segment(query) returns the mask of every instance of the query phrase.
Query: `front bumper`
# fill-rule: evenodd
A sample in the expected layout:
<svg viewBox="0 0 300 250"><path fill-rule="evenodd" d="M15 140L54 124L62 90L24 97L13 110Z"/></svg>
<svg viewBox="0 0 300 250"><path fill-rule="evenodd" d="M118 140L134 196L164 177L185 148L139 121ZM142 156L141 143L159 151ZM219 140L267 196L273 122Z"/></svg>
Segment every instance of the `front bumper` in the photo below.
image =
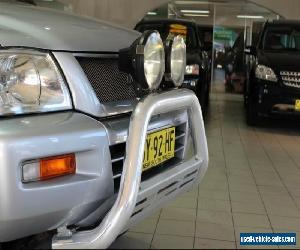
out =
<svg viewBox="0 0 300 250"><path fill-rule="evenodd" d="M274 115L278 114L281 115L300 115L299 111L295 109L296 100L300 100L300 89L285 86L280 83L272 83L265 81L259 80L255 80L257 81L256 85L257 87L255 95L258 97L257 102L258 113L265 116Z"/></svg>
<svg viewBox="0 0 300 250"><path fill-rule="evenodd" d="M112 204L109 198L113 196L113 188L112 173L109 167L111 163L107 133L103 125L97 121L85 115L72 112L64 112L62 113L6 119L0 120L0 195L1 199L0 206L0 242L5 242L54 229L62 225L72 225L83 219L102 204L105 213ZM68 176L46 181L25 184L21 182L22 176L21 168L23 163L29 160L64 154L76 153L77 173L73 176Z"/></svg>
<svg viewBox="0 0 300 250"><path fill-rule="evenodd" d="M54 237L52 247L55 249L67 249L71 248L82 249L101 249L109 247L114 240L134 221L134 217L139 214L142 216L144 210L151 209L165 202L170 196L175 195L182 191L186 187L199 182L203 178L208 166L208 158L207 143L200 105L196 96L189 91L185 90L176 90L159 94L152 94L147 97L138 104L132 114L126 146L126 154L119 192L116 201L111 209L98 227L89 231L76 232L71 235L59 234ZM191 132L195 148L195 153L193 158L184 164L180 164L181 171L177 168L169 171L156 177L160 179L158 183L153 179L152 187L149 187L149 183L143 183L146 187L143 191L143 184L141 187L141 181L143 154L147 131L150 120L155 115L167 113L176 110L184 110L188 110L188 116L190 124ZM150 206L143 207L141 211L137 215L136 211L137 206L142 205L148 201ZM147 195L146 199L139 201L142 195Z"/></svg>

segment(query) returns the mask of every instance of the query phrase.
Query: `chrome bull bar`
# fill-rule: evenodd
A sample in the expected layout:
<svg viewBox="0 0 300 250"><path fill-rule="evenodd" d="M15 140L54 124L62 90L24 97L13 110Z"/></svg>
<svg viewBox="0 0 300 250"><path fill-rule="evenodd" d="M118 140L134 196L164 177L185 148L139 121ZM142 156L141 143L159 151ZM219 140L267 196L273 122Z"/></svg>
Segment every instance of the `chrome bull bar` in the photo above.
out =
<svg viewBox="0 0 300 250"><path fill-rule="evenodd" d="M195 158L201 165L198 177L199 181L203 176L208 166L208 153L206 137L200 104L196 96L190 90L172 90L172 91L156 94L151 94L140 101L133 112L131 118L126 148L126 154L118 197L113 206L99 226L92 230L73 233L70 237L63 238L58 235L54 236L52 244L53 249L107 249L123 231L130 219L135 208L141 180L144 147L147 134L148 125L152 116L181 109L187 109L195 147Z"/></svg>

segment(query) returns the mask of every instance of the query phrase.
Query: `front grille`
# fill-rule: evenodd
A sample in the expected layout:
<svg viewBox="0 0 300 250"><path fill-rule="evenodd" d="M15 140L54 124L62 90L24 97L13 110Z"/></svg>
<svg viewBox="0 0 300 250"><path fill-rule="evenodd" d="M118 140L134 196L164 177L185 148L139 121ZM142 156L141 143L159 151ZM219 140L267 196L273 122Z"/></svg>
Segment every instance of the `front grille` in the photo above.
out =
<svg viewBox="0 0 300 250"><path fill-rule="evenodd" d="M182 123L182 124L175 126L175 138L176 136L175 145L175 157L165 162L154 168L144 172L142 175L142 182L172 167L182 161L183 157L183 153L185 148L187 123ZM110 147L111 158L112 162L112 169L114 182L115 192L116 193L118 192L120 185L121 176L123 169L124 159L126 147L126 142L117 144Z"/></svg>
<svg viewBox="0 0 300 250"><path fill-rule="evenodd" d="M125 100L132 100L136 98L133 79L130 74L124 73L119 71L118 66L118 58L106 58L84 57L75 57L81 66L92 86L100 102L103 103L113 102Z"/></svg>
<svg viewBox="0 0 300 250"><path fill-rule="evenodd" d="M300 72L285 71L281 71L280 74L284 85L288 86L289 87L300 88Z"/></svg>

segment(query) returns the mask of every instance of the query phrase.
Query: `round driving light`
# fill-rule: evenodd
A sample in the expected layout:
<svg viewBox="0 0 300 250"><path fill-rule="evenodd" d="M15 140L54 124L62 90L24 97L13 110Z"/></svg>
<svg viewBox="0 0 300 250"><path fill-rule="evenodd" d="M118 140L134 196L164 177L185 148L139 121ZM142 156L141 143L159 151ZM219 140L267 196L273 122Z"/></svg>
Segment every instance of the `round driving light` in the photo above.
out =
<svg viewBox="0 0 300 250"><path fill-rule="evenodd" d="M171 81L176 86L174 87L179 87L182 85L184 78L186 67L186 45L184 39L180 36L179 35L170 40L166 41L165 48L166 46L166 72L165 77L166 81Z"/></svg>
<svg viewBox="0 0 300 250"><path fill-rule="evenodd" d="M150 90L154 90L158 88L162 80L165 70L165 55L163 43L159 33L157 31L153 31L145 34L144 42L143 61L144 61L143 66L144 76L145 80L141 79L140 78L141 82L146 82L147 86Z"/></svg>
<svg viewBox="0 0 300 250"><path fill-rule="evenodd" d="M170 68L171 78L175 86L178 87L182 85L184 78L185 71L186 67L186 45L183 38L180 36L176 36L173 41L171 49L170 60Z"/></svg>
<svg viewBox="0 0 300 250"><path fill-rule="evenodd" d="M129 48L121 49L119 52L119 61L118 66L120 71L126 72L130 74L134 77L135 81L134 81L136 89L139 95L158 89L164 75L165 71L165 54L164 45L161 38L159 32L155 31L145 31L143 35L134 42Z"/></svg>

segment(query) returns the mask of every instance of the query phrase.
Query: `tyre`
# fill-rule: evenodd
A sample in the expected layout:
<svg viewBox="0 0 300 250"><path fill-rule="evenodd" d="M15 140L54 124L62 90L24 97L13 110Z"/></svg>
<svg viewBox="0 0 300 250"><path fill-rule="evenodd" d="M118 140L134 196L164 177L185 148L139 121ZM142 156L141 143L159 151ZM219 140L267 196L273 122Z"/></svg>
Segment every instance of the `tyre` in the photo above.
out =
<svg viewBox="0 0 300 250"><path fill-rule="evenodd" d="M253 98L249 97L246 109L246 120L248 125L251 126L256 126L258 124L259 118L256 104L255 103L252 99Z"/></svg>

